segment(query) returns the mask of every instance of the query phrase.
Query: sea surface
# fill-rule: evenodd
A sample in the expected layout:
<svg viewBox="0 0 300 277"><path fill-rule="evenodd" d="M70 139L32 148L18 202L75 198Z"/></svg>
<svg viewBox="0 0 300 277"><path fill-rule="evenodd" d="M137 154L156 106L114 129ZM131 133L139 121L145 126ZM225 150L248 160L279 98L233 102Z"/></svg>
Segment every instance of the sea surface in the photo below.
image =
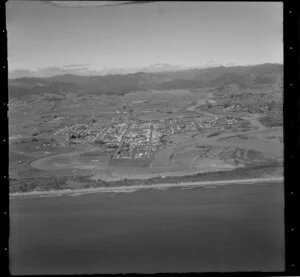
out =
<svg viewBox="0 0 300 277"><path fill-rule="evenodd" d="M285 267L284 260L284 202L283 183L260 185L238 184L206 188L151 190L144 190L127 193L102 193L66 195L51 197L41 197L37 196L25 198L16 197L10 200L10 273L14 275L41 274L125 273L188 272L283 271Z"/></svg>

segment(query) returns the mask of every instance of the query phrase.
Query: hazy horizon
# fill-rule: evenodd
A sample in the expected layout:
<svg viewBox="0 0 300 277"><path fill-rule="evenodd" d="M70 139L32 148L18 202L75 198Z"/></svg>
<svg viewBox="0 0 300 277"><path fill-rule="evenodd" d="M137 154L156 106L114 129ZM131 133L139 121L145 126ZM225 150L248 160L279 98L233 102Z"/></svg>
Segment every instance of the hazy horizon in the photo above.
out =
<svg viewBox="0 0 300 277"><path fill-rule="evenodd" d="M282 3L273 3L193 2L153 2L142 4L136 4L104 7L95 7L73 8L59 7L39 1L8 1L7 6L8 57L9 71L20 70L36 71L60 69L87 72L93 72L105 69L119 69L148 67L157 64L164 64L175 67L197 67L241 65L250 65L268 63L283 63Z"/></svg>

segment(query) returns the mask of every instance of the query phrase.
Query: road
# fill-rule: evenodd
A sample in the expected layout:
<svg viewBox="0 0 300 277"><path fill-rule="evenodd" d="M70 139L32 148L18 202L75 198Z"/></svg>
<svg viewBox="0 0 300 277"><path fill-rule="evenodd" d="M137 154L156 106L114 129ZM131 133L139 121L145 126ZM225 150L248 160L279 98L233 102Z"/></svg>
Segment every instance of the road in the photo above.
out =
<svg viewBox="0 0 300 277"><path fill-rule="evenodd" d="M151 157L152 139L153 130L154 128L152 123L149 123L150 134L149 137L148 153L148 157Z"/></svg>
<svg viewBox="0 0 300 277"><path fill-rule="evenodd" d="M117 150L116 151L113 156L112 159L115 159L116 158L118 154L121 149L124 142L124 140L126 137L131 127L132 123L132 121L130 121L125 131L123 132L122 137Z"/></svg>

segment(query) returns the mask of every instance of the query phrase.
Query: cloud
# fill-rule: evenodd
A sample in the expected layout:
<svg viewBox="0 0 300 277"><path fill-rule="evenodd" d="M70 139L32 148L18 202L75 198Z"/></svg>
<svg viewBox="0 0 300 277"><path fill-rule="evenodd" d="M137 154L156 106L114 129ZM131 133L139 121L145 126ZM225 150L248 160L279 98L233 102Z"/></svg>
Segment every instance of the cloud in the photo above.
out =
<svg viewBox="0 0 300 277"><path fill-rule="evenodd" d="M78 67L82 68L86 68L92 64L89 63L85 63L87 64L69 64L63 65L63 68L78 68Z"/></svg>
<svg viewBox="0 0 300 277"><path fill-rule="evenodd" d="M82 64L83 65L69 65L61 67L50 67L40 68L36 70L21 69L17 69L9 71L9 78L12 79L24 77L49 77L57 75L71 74L76 75L89 75L93 72L90 69Z"/></svg>
<svg viewBox="0 0 300 277"><path fill-rule="evenodd" d="M11 80L12 79L24 77L34 77L35 75L35 71L30 70L26 69L14 69L16 70L12 70L10 71L9 69L8 76Z"/></svg>
<svg viewBox="0 0 300 277"><path fill-rule="evenodd" d="M227 63L226 66L234 66L238 64L235 63Z"/></svg>
<svg viewBox="0 0 300 277"><path fill-rule="evenodd" d="M41 68L37 70L37 75L40 77L48 77L56 75L72 74L77 75L84 75L89 74L89 68L85 67L86 66L82 67L70 66L72 67L49 67Z"/></svg>

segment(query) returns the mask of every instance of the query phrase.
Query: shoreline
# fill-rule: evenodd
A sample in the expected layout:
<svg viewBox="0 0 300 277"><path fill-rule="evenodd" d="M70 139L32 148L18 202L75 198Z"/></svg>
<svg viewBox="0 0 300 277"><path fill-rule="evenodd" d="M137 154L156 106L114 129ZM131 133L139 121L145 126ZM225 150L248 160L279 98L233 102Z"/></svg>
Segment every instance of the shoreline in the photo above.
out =
<svg viewBox="0 0 300 277"><path fill-rule="evenodd" d="M189 188L198 187L206 187L210 186L214 187L218 186L234 184L251 184L267 182L283 182L285 177L266 177L264 178L257 178L239 179L210 181L194 182L185 182L173 184L171 183L161 184L141 185L105 187L92 188L74 189L75 190L69 189L59 190L41 191L19 192L9 194L9 197L36 196L48 196L76 194L78 195L83 194L93 193L118 192L131 192L139 190L148 189L163 189L183 187L191 187Z"/></svg>

